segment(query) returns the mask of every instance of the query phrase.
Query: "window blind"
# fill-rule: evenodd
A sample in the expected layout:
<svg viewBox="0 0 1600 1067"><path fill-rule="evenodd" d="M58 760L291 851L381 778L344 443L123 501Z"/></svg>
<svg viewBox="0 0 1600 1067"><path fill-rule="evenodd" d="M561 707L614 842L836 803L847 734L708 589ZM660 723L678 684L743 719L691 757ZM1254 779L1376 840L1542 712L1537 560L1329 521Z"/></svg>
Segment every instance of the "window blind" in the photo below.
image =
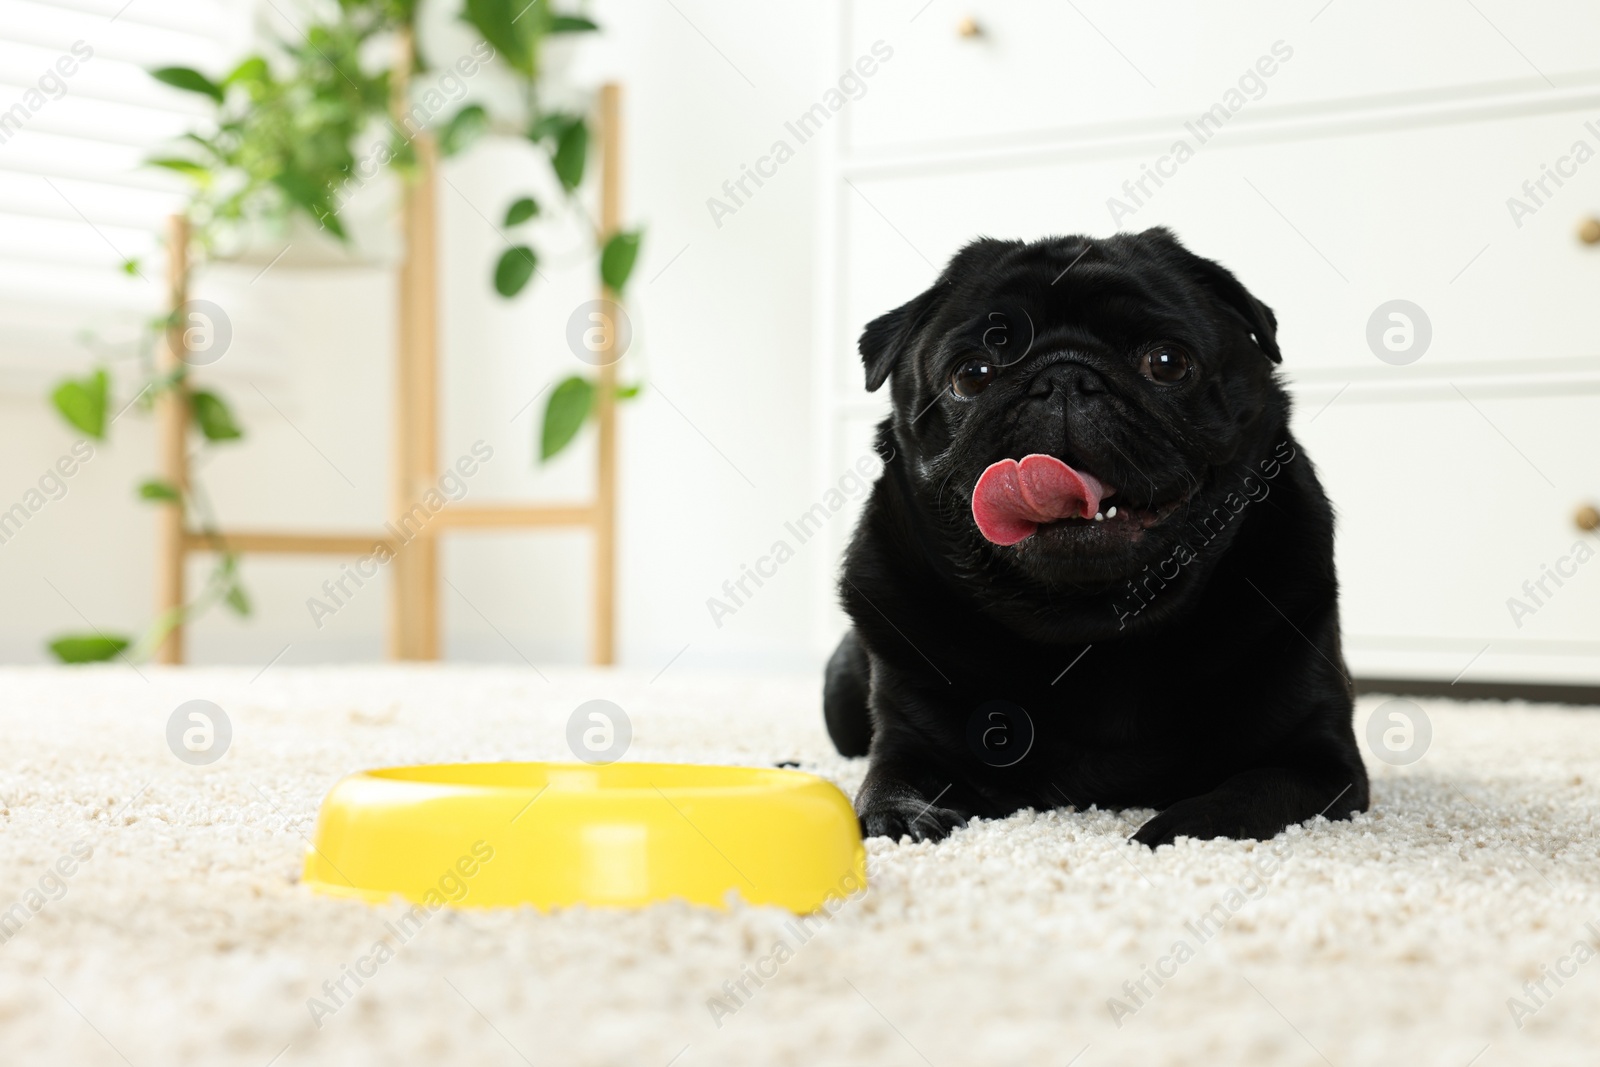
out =
<svg viewBox="0 0 1600 1067"><path fill-rule="evenodd" d="M148 70L178 64L220 77L243 51L249 40L249 12L242 0L0 0L0 367L58 372L85 363L96 348L101 356L131 355L142 321L162 310L165 286L160 237L165 218L182 203L182 181L142 163L207 114L206 102L155 82ZM129 257L141 261L141 275L127 275L118 268Z"/></svg>

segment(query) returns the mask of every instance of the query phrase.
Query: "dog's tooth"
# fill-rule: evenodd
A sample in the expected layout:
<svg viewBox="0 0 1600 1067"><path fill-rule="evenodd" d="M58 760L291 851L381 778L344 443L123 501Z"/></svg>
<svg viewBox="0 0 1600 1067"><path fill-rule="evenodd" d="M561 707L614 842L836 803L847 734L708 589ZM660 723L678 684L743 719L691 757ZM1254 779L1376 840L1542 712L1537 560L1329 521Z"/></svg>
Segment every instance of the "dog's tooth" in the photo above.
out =
<svg viewBox="0 0 1600 1067"><path fill-rule="evenodd" d="M1094 517L1094 521L1099 522L1103 522L1106 516L1103 513L1097 512Z"/></svg>
<svg viewBox="0 0 1600 1067"><path fill-rule="evenodd" d="M1117 508L1113 506L1105 513L1107 518L1115 518L1117 514Z"/></svg>

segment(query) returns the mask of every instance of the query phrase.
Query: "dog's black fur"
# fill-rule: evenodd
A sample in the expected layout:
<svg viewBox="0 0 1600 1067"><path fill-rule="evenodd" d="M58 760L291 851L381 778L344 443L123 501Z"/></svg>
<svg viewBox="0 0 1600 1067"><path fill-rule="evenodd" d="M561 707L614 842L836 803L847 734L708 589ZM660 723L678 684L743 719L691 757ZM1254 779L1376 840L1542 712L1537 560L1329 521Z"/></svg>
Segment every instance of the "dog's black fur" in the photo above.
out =
<svg viewBox="0 0 1600 1067"><path fill-rule="evenodd" d="M877 438L885 464L846 555L839 591L854 625L828 665L824 704L829 732L841 753L872 758L856 803L864 834L939 840L972 817L1001 817L1026 807L1159 808L1133 837L1152 848L1181 836L1265 839L1319 814L1339 820L1368 807L1368 782L1352 729L1352 692L1341 653L1331 509L1310 462L1288 431L1289 400L1272 373L1279 356L1275 316L1224 268L1185 249L1168 230L1105 238L1059 237L1031 243L979 239L956 255L931 289L867 325L859 343L869 390L890 382L893 406ZM1127 522L1053 522L1012 548L982 538L970 509L975 482L991 462L1046 452L1110 485ZM1141 374L1140 361L1156 342L1176 343L1193 357L1187 380L1163 385ZM951 371L975 356L1000 368L991 385L970 399L952 392ZM996 699L1022 707L995 716L978 708Z"/></svg>

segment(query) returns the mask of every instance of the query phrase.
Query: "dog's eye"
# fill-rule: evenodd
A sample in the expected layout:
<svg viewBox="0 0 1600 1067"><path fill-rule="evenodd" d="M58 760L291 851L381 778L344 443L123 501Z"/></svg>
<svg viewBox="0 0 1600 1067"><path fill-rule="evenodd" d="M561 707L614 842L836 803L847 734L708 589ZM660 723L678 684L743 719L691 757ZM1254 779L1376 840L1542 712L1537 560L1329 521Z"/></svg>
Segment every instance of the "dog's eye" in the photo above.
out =
<svg viewBox="0 0 1600 1067"><path fill-rule="evenodd" d="M960 397L971 398L982 392L996 377L996 367L986 359L974 358L968 360L957 367L951 375L951 389Z"/></svg>
<svg viewBox="0 0 1600 1067"><path fill-rule="evenodd" d="M1187 379L1191 369L1191 358L1183 348L1172 344L1162 344L1151 349L1144 356L1139 367L1144 376L1155 382L1163 384L1175 384Z"/></svg>

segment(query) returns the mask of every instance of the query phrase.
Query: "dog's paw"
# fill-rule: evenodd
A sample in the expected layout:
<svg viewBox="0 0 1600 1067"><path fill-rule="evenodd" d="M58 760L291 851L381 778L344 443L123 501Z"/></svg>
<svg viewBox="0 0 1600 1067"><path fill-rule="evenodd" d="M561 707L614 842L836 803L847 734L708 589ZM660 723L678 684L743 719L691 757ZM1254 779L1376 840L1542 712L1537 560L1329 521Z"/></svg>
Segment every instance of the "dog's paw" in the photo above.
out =
<svg viewBox="0 0 1600 1067"><path fill-rule="evenodd" d="M1273 836L1280 827L1264 835L1260 826L1251 825L1261 820L1251 818L1248 813L1231 811L1228 805L1218 803L1210 797L1202 796L1180 801L1155 816L1138 829L1130 840L1154 849L1162 845L1174 843L1178 837L1188 837L1198 840L1221 838L1247 840Z"/></svg>
<svg viewBox="0 0 1600 1067"><path fill-rule="evenodd" d="M967 818L959 812L912 799L902 799L890 803L874 804L860 814L859 818L863 837L888 837L897 841L907 835L914 841L941 841L955 830L967 826Z"/></svg>

